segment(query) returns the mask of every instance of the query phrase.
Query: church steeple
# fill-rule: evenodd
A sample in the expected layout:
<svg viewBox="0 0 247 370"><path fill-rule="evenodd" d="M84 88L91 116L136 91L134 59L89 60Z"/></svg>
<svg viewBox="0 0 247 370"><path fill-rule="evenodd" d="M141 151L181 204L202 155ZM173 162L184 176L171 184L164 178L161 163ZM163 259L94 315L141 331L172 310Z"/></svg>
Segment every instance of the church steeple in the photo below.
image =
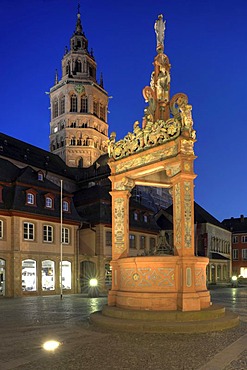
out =
<svg viewBox="0 0 247 370"><path fill-rule="evenodd" d="M64 55L62 59L62 77L60 81L55 80L55 84L50 90L51 109L50 136L50 149L53 153L58 154L70 167L89 167L96 161L99 156L107 152L108 129L107 118L108 96L103 87L103 80L97 81L96 75L97 71L97 65L93 53L88 51L88 41L83 30L80 11L80 4L78 4L77 19L74 33L70 39L70 50L66 46Z"/></svg>

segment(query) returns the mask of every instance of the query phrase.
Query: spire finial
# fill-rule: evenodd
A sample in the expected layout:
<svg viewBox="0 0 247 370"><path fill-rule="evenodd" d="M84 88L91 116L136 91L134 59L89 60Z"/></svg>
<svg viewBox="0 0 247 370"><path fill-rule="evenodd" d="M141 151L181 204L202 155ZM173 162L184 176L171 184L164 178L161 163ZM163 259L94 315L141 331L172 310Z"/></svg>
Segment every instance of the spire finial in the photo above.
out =
<svg viewBox="0 0 247 370"><path fill-rule="evenodd" d="M56 68L55 73L55 85L58 84L58 71Z"/></svg>
<svg viewBox="0 0 247 370"><path fill-rule="evenodd" d="M83 34L82 33L81 15L80 12L80 1L78 1L78 5L77 18L76 29L75 33L79 35Z"/></svg>
<svg viewBox="0 0 247 370"><path fill-rule="evenodd" d="M157 52L163 52L164 50L164 46L165 28L165 21L163 21L163 16L161 13L158 17L158 19L155 23L154 27L156 35L157 42L157 46L156 48Z"/></svg>

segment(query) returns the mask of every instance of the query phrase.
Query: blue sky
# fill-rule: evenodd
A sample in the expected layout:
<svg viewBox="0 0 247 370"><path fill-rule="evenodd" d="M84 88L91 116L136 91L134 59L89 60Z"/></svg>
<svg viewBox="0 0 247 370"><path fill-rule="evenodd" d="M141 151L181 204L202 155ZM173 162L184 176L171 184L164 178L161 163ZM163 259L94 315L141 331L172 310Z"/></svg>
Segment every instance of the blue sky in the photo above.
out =
<svg viewBox="0 0 247 370"><path fill-rule="evenodd" d="M198 176L195 182L195 201L220 220L231 217L237 217L241 214L247 215L246 192L247 177L246 164L247 157L246 140L247 115L245 109L247 105L247 68L247 0L143 0L128 1L104 0L81 0L81 13L83 28L89 43L89 48L93 48L98 67L98 75L103 72L105 88L111 97L109 105L109 132L116 131L118 139L122 138L132 127L135 120L141 121L145 104L142 95L142 88L149 84L156 44L154 28L154 23L161 12L166 20L165 51L169 58L171 65L171 95L180 92L186 93L193 108L194 127L197 133L195 172ZM49 146L49 98L45 93L53 84L56 67L61 77L61 58L75 28L77 8L77 0L1 0L0 15L0 54L1 80L0 89L2 118L1 123L1 132L48 150Z"/></svg>

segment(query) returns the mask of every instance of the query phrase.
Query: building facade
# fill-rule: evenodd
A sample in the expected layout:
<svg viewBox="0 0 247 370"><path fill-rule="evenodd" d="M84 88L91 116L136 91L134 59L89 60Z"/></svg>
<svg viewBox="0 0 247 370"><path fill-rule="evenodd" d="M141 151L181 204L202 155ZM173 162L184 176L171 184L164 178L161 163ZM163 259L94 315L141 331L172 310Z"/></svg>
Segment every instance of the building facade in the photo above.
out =
<svg viewBox="0 0 247 370"><path fill-rule="evenodd" d="M231 217L230 219L224 219L223 224L231 231L232 235L232 271L233 275L247 279L247 218L242 215L238 218Z"/></svg>

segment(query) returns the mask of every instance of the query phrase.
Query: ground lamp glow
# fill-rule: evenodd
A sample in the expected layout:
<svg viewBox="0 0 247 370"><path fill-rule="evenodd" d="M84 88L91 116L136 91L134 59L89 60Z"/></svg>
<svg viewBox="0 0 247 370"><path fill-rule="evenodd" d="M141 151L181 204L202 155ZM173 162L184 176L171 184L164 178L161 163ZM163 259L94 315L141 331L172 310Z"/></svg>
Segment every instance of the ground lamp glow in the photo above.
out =
<svg viewBox="0 0 247 370"><path fill-rule="evenodd" d="M45 349L47 351L53 351L57 349L60 345L60 342L53 340L49 340L51 341L46 341L43 345L43 349Z"/></svg>

